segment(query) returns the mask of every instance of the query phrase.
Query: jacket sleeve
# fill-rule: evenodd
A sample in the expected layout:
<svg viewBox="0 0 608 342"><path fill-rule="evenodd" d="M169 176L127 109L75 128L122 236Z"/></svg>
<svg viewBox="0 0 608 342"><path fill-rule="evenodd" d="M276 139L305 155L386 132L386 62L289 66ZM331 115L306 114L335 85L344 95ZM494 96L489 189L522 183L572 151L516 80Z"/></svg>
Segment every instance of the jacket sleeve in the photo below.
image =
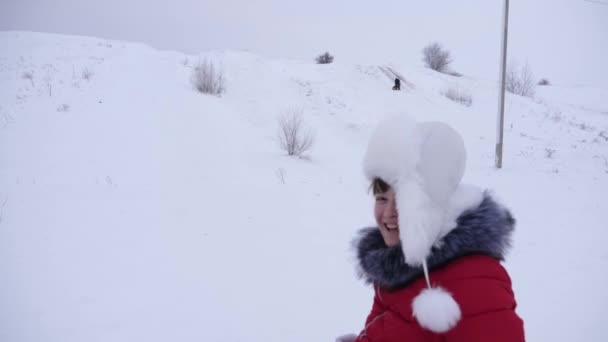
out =
<svg viewBox="0 0 608 342"><path fill-rule="evenodd" d="M450 284L452 294L460 306L462 315L461 319L455 327L445 334L445 342L483 342L487 341L500 342L525 342L523 320L515 312L516 303L510 283L507 279L477 278L475 279L466 279Z"/></svg>
<svg viewBox="0 0 608 342"><path fill-rule="evenodd" d="M445 342L485 342L489 341L496 342L525 342L523 322L513 310L501 310L499 311L489 312L467 317L463 317L456 327L449 331L445 337Z"/></svg>
<svg viewBox="0 0 608 342"><path fill-rule="evenodd" d="M382 302L380 298L377 290L374 290L375 294L374 296L373 303L371 311L368 316L365 323L365 327L366 327L386 311L386 308Z"/></svg>
<svg viewBox="0 0 608 342"><path fill-rule="evenodd" d="M355 341L358 342L365 342L369 341L367 334L367 328L371 325L385 313L386 309L385 305L383 304L376 288L371 311L368 316L365 322L365 327L361 331L359 335Z"/></svg>

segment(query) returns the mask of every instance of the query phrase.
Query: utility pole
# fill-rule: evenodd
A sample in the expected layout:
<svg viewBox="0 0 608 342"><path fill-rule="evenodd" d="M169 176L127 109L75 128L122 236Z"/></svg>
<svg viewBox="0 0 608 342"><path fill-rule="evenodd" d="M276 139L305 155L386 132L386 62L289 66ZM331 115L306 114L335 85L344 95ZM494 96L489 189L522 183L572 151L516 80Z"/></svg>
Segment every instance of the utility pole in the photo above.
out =
<svg viewBox="0 0 608 342"><path fill-rule="evenodd" d="M509 0L504 0L504 8L503 31L501 50L501 60L499 81L500 83L499 98L498 109L497 132L496 155L495 164L496 168L502 168L503 154L503 141L504 121L505 83L506 65L507 47L508 25Z"/></svg>

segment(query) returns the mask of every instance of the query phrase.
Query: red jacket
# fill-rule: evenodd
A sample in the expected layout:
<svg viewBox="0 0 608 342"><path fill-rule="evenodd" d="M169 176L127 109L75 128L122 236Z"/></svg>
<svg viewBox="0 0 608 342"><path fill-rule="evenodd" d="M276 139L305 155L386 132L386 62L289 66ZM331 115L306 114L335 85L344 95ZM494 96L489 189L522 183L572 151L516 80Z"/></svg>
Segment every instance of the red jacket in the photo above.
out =
<svg viewBox="0 0 608 342"><path fill-rule="evenodd" d="M515 312L516 304L509 276L498 260L492 257L483 255L472 255L455 259L443 266L432 271L430 277L434 286L439 286L450 292L460 307L462 315L456 326L444 334L436 334L422 328L412 315L412 300L426 287L423 276L400 289L392 290L376 286L373 307L364 327L356 341L361 342L519 342L525 341L523 322Z"/></svg>

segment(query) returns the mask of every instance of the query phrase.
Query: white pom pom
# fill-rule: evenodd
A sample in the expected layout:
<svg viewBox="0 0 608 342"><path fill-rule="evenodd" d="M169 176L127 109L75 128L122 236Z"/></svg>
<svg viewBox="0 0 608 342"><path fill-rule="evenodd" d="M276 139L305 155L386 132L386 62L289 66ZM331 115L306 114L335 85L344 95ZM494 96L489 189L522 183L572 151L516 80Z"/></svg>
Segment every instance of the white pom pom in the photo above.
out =
<svg viewBox="0 0 608 342"><path fill-rule="evenodd" d="M413 310L413 314L421 326L436 333L445 333L457 324L461 317L460 307L449 293L443 289L438 287L436 288L425 288L420 294L414 298L412 305Z"/></svg>

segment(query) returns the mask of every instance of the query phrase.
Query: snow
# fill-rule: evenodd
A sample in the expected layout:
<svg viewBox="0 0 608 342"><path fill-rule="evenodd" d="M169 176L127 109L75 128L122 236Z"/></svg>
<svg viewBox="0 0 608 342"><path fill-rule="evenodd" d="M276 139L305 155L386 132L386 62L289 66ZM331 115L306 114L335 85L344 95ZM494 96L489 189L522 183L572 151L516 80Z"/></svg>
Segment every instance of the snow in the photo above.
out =
<svg viewBox="0 0 608 342"><path fill-rule="evenodd" d="M605 198L608 183L608 89L540 86L534 99L507 95L504 169L493 168L496 127L496 86L491 82L465 77L457 78L406 65L387 65L406 77L413 87L401 92L391 92L392 81L376 66L342 64L316 65L306 61L275 59L237 51L211 51L196 56L152 49L144 45L91 38L20 32L0 32L0 185L0 341L323 341L361 329L371 305L372 290L356 279L350 243L357 229L373 222L371 201L361 162L374 124L383 116L402 111L420 119L442 120L456 127L464 137L469 159L464 181L491 189L513 212L518 221L514 247L507 260L528 341L608 341L605 325L608 314L608 287L607 210ZM315 132L315 143L307 159L289 158L278 148L276 119L288 108L302 108L306 122ZM191 67L204 58L223 66L227 92L220 97L201 95L190 86ZM440 95L441 90L452 86L469 91L474 99L471 107L461 106ZM85 68L93 73L88 81L81 76ZM21 77L32 70L33 80Z"/></svg>

